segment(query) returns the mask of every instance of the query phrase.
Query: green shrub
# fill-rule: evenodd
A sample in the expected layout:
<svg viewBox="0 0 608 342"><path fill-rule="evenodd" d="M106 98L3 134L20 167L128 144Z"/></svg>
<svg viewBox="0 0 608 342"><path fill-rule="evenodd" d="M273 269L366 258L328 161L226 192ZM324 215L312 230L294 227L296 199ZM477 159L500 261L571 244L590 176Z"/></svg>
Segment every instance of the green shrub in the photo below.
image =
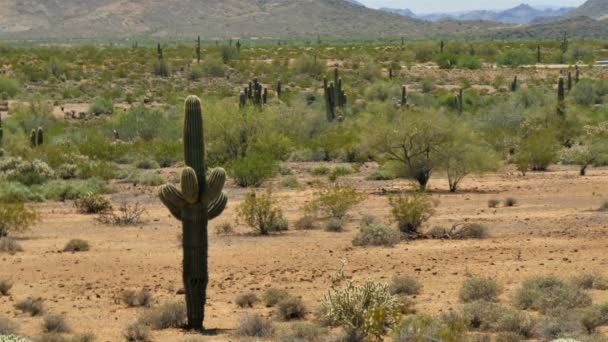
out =
<svg viewBox="0 0 608 342"><path fill-rule="evenodd" d="M26 230L38 220L38 213L33 209L29 209L22 203L0 203L0 238L3 238L14 232L21 232Z"/></svg>
<svg viewBox="0 0 608 342"><path fill-rule="evenodd" d="M325 225L324 230L328 232L342 232L346 223L344 219L336 218L332 218L327 221Z"/></svg>
<svg viewBox="0 0 608 342"><path fill-rule="evenodd" d="M49 165L42 161L37 159L32 161L28 161L24 160L20 157L14 158L13 156L0 161L0 176L4 176L7 181L19 182L29 186L36 184L41 184L50 179L55 177L55 173Z"/></svg>
<svg viewBox="0 0 608 342"><path fill-rule="evenodd" d="M0 296L5 296L9 295L10 289L12 288L13 284L14 283L10 280L6 279L0 279Z"/></svg>
<svg viewBox="0 0 608 342"><path fill-rule="evenodd" d="M391 180L395 178L395 177L390 171L383 169L378 169L373 171L370 175L366 177L366 180L377 181Z"/></svg>
<svg viewBox="0 0 608 342"><path fill-rule="evenodd" d="M267 179L271 177L275 174L277 164L274 159L269 156L258 154L249 154L248 156L238 159L231 163L230 169L230 176L234 178L237 184L242 187L259 187Z"/></svg>
<svg viewBox="0 0 608 342"><path fill-rule="evenodd" d="M424 341L458 342L466 340L466 326L461 320L454 320L434 319L428 315L419 314L406 319L394 330L393 341L397 342Z"/></svg>
<svg viewBox="0 0 608 342"><path fill-rule="evenodd" d="M475 56L467 55L463 55L459 57L458 62L458 66L465 69L473 70L477 70L481 69L481 61L477 58Z"/></svg>
<svg viewBox="0 0 608 342"><path fill-rule="evenodd" d="M596 290L608 290L608 279L602 275L597 273L590 273L574 277L572 280L572 283L579 288L587 290L595 289Z"/></svg>
<svg viewBox="0 0 608 342"><path fill-rule="evenodd" d="M361 227L358 233L353 240L353 245L358 246L383 246L392 247L400 241L400 235L398 231L388 226L377 224L370 225L366 225Z"/></svg>
<svg viewBox="0 0 608 342"><path fill-rule="evenodd" d="M319 214L325 215L331 218L339 219L343 219L347 214L350 209L365 199L365 195L359 192L353 186L337 185L325 187L315 193L310 203L306 206L305 210L312 215L315 216Z"/></svg>
<svg viewBox="0 0 608 342"><path fill-rule="evenodd" d="M460 291L460 297L461 301L468 303L481 300L490 302L494 302L498 301L498 296L502 291L496 280L489 278L474 277L466 280Z"/></svg>
<svg viewBox="0 0 608 342"><path fill-rule="evenodd" d="M251 308L259 301L258 297L253 293L249 292L247 293L243 293L237 296L235 302L239 307L244 308L248 307Z"/></svg>
<svg viewBox="0 0 608 342"><path fill-rule="evenodd" d="M320 314L323 321L332 326L341 326L348 331L356 334L362 338L369 336L380 336L384 334L387 327L394 325L402 309L402 305L396 296L391 295L388 286L368 280L360 286L356 286L351 282L344 289L334 288L329 290L322 303Z"/></svg>
<svg viewBox="0 0 608 342"><path fill-rule="evenodd" d="M108 99L101 97L95 97L89 107L89 114L97 116L105 114L113 114L114 110L114 106L113 102L109 99Z"/></svg>
<svg viewBox="0 0 608 342"><path fill-rule="evenodd" d="M303 319L306 314L306 309L301 299L294 297L287 297L279 302L277 305L277 312L280 319L288 321L289 320Z"/></svg>
<svg viewBox="0 0 608 342"><path fill-rule="evenodd" d="M58 201L73 200L89 196L95 196L99 194L106 193L111 190L106 184L96 179L91 179L87 180L77 180L67 181L61 180L49 182L42 187L40 191L47 199L58 200Z"/></svg>
<svg viewBox="0 0 608 342"><path fill-rule="evenodd" d="M391 294L396 295L419 295L422 288L422 285L414 278L410 276L405 276L395 275L392 279L389 288Z"/></svg>
<svg viewBox="0 0 608 342"><path fill-rule="evenodd" d="M300 74L306 74L310 76L318 76L322 75L325 71L325 61L318 60L318 61L314 58L307 55L302 55L297 58L294 62L293 66L296 72Z"/></svg>
<svg viewBox="0 0 608 342"><path fill-rule="evenodd" d="M581 289L565 282L558 278L553 276L541 276L528 279L524 283L514 294L514 302L517 307L521 309L527 309L539 311L545 313L561 309L572 309L589 306L591 303L591 297Z"/></svg>
<svg viewBox="0 0 608 342"><path fill-rule="evenodd" d="M152 341L151 333L150 328L146 325L142 323L137 322L129 325L126 329L123 334L124 337L127 342L148 342Z"/></svg>
<svg viewBox="0 0 608 342"><path fill-rule="evenodd" d="M327 330L314 324L305 322L296 322L280 332L277 340L280 342L302 342L306 341L313 342L321 342L328 334Z"/></svg>
<svg viewBox="0 0 608 342"><path fill-rule="evenodd" d="M509 49L498 58L498 63L502 65L510 66L515 67L523 65L528 65L533 63L532 53L528 51L519 49Z"/></svg>
<svg viewBox="0 0 608 342"><path fill-rule="evenodd" d="M322 166L317 166L308 168L307 171L312 175L318 176L323 175L328 175L330 171L329 167L321 165Z"/></svg>
<svg viewBox="0 0 608 342"><path fill-rule="evenodd" d="M271 323L267 320L263 318L258 314L244 314L240 319L237 327L234 333L238 336L245 337L259 337L263 338L268 337L272 335L274 330Z"/></svg>
<svg viewBox="0 0 608 342"><path fill-rule="evenodd" d="M0 336L9 336L17 333L18 325L12 321L7 318L0 316ZM15 342L19 342L15 337ZM8 340L7 342L13 342L9 340Z"/></svg>
<svg viewBox="0 0 608 342"><path fill-rule="evenodd" d="M420 227L434 215L438 202L429 195L421 192L414 192L416 193L406 194L389 198L389 202L391 207L391 214L393 219L398 225L400 231L408 238L416 238L420 235L419 231Z"/></svg>
<svg viewBox="0 0 608 342"><path fill-rule="evenodd" d="M12 98L16 96L19 91L20 87L19 82L16 80L10 78L4 77L0 77L0 95L4 94L9 97L7 98ZM2 99L1 96L0 99Z"/></svg>
<svg viewBox="0 0 608 342"><path fill-rule="evenodd" d="M185 303L181 302L172 302L148 309L140 316L139 321L155 330L159 330L173 328L179 328L185 324L186 320L186 308Z"/></svg>
<svg viewBox="0 0 608 342"><path fill-rule="evenodd" d="M40 194L29 187L23 184L18 182L0 181L0 202L9 203L21 202L36 201L43 201L44 197Z"/></svg>
<svg viewBox="0 0 608 342"><path fill-rule="evenodd" d="M146 160L142 160L138 162L137 161L136 167L139 169L151 170L152 169L159 169L160 167L159 163L157 161L148 159Z"/></svg>
<svg viewBox="0 0 608 342"><path fill-rule="evenodd" d="M91 248L88 242L84 240L80 239L71 239L66 245L63 250L65 252L82 252L87 251Z"/></svg>
<svg viewBox="0 0 608 342"><path fill-rule="evenodd" d="M274 232L284 231L288 229L287 222L283 216L282 211L277 204L277 200L273 196L270 186L264 193L258 193L251 191L247 194L244 201L237 207L237 214L240 219L244 220L247 225L254 230L257 234L264 235Z"/></svg>
<svg viewBox="0 0 608 342"><path fill-rule="evenodd" d="M289 293L286 290L282 289L272 288L268 288L264 293L262 297L263 302L266 307L272 307L274 306L283 300L289 297Z"/></svg>
<svg viewBox="0 0 608 342"><path fill-rule="evenodd" d="M301 187L300 183L299 183L297 178L293 176L291 176L284 178L281 182L281 186L285 188L294 189L300 189Z"/></svg>

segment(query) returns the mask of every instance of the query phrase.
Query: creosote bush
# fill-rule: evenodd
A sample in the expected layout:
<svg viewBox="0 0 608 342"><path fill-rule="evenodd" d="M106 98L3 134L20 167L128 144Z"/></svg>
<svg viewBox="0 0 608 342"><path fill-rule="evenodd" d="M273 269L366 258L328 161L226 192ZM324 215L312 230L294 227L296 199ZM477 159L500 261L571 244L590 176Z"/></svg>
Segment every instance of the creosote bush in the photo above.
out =
<svg viewBox="0 0 608 342"><path fill-rule="evenodd" d="M300 298L294 297L287 297L279 302L277 305L277 311L279 318L286 321L291 320L303 319L306 314L306 309L304 304Z"/></svg>
<svg viewBox="0 0 608 342"><path fill-rule="evenodd" d="M288 229L288 224L282 213L282 211L279 207L277 201L273 196L272 190L269 186L264 193L252 191L247 194L244 201L238 206L237 211L238 217L244 221L249 227L253 229L256 234L263 235L267 235L270 233L284 231Z"/></svg>
<svg viewBox="0 0 608 342"><path fill-rule="evenodd" d="M329 218L342 219L345 217L350 209L361 202L365 199L365 195L361 193L351 186L341 185L336 184L336 185L327 186L315 192L314 196L310 203L305 207L305 211L312 216L323 215Z"/></svg>
<svg viewBox="0 0 608 342"><path fill-rule="evenodd" d="M598 273L588 273L590 274L585 274L574 277L571 281L574 285L582 289L589 290L593 289L596 290L608 290L608 279L604 276Z"/></svg>
<svg viewBox="0 0 608 342"><path fill-rule="evenodd" d="M38 316L44 312L43 300L40 298L32 298L30 297L15 304L15 308L19 310L32 316Z"/></svg>
<svg viewBox="0 0 608 342"><path fill-rule="evenodd" d="M464 283L459 295L461 300L466 303L482 300L484 301L495 302L498 300L498 296L501 292L501 288L495 280L491 278L474 277L466 280Z"/></svg>
<svg viewBox="0 0 608 342"><path fill-rule="evenodd" d="M371 225L367 225L360 227L359 231L352 241L354 246L381 246L392 247L400 241L400 235L398 231L391 227L379 224L373 224Z"/></svg>
<svg viewBox="0 0 608 342"><path fill-rule="evenodd" d="M283 289L273 288L268 288L264 293L262 297L263 304L267 307L272 307L274 306L283 300L289 297L289 292Z"/></svg>
<svg viewBox="0 0 608 342"><path fill-rule="evenodd" d="M419 314L405 319L394 329L393 336L393 341L397 342L424 341L433 341L454 342L465 341L467 329L462 320L458 319L453 319L447 316L433 319L430 315Z"/></svg>
<svg viewBox="0 0 608 342"><path fill-rule="evenodd" d="M146 289L142 289L138 291L130 290L124 290L121 294L121 298L122 302L130 307L151 307L153 303L153 297L152 292Z"/></svg>
<svg viewBox="0 0 608 342"><path fill-rule="evenodd" d="M229 169L230 175L240 187L258 187L262 185L265 180L273 176L277 169L277 163L271 156L259 154L250 154L244 157L241 157L233 161Z"/></svg>
<svg viewBox="0 0 608 342"><path fill-rule="evenodd" d="M391 208L391 214L393 219L398 225L399 229L404 236L408 238L418 238L420 234L419 230L423 224L427 221L434 215L438 202L429 195L421 192L416 192L399 196L390 197L389 201Z"/></svg>
<svg viewBox="0 0 608 342"><path fill-rule="evenodd" d="M390 293L394 295L408 295L408 296L420 294L422 287L418 280L410 276L394 275L389 286Z"/></svg>
<svg viewBox="0 0 608 342"><path fill-rule="evenodd" d="M256 313L257 314L246 314L241 317L235 332L236 336L247 337L258 337L263 338L270 337L273 333L274 329L269 321L265 319Z"/></svg>
<svg viewBox="0 0 608 342"><path fill-rule="evenodd" d="M148 342L152 341L151 333L151 329L146 325L142 323L136 322L129 325L125 330L123 334L124 337L127 342Z"/></svg>
<svg viewBox="0 0 608 342"><path fill-rule="evenodd" d="M178 302L173 302L167 303L148 309L140 316L139 321L155 330L159 330L173 328L181 328L186 322L186 304L180 301Z"/></svg>
<svg viewBox="0 0 608 342"><path fill-rule="evenodd" d="M7 279L0 279L0 296L7 296L9 293L13 285L13 283L11 280Z"/></svg>
<svg viewBox="0 0 608 342"><path fill-rule="evenodd" d="M514 303L518 308L526 310L533 310L545 313L562 309L574 309L589 306L592 302L590 296L578 287L565 282L558 278L553 276L540 276L528 279L522 285L514 294Z"/></svg>
<svg viewBox="0 0 608 342"><path fill-rule="evenodd" d="M85 214L98 214L106 212L112 210L112 205L110 201L106 197L96 194L88 194L84 196L79 198L74 201L74 204L80 213Z"/></svg>
<svg viewBox="0 0 608 342"><path fill-rule="evenodd" d="M59 314L48 314L44 316L43 323L43 330L48 333L67 333L71 331L71 329L66 321L64 316Z"/></svg>
<svg viewBox="0 0 608 342"><path fill-rule="evenodd" d="M63 250L65 252L82 252L87 251L91 248L88 242L84 240L80 239L74 239L69 241L66 245Z"/></svg>
<svg viewBox="0 0 608 342"><path fill-rule="evenodd" d="M38 221L39 214L33 209L29 209L22 203L0 203L0 238L4 238L14 232L22 232L28 229L33 224ZM0 251L2 251L1 246Z"/></svg>
<svg viewBox="0 0 608 342"><path fill-rule="evenodd" d="M259 302L259 298L253 293L249 292L247 293L243 293L237 296L235 302L239 307L244 308L252 308L255 304Z"/></svg>

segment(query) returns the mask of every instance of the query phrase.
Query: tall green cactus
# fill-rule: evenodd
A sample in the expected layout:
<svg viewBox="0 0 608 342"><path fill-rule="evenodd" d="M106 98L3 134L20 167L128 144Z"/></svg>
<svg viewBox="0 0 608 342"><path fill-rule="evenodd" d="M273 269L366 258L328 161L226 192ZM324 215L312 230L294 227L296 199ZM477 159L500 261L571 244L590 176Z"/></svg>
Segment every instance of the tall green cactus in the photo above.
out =
<svg viewBox="0 0 608 342"><path fill-rule="evenodd" d="M38 127L37 134L37 146L39 146L43 145L44 141L43 129L42 127Z"/></svg>
<svg viewBox="0 0 608 342"><path fill-rule="evenodd" d="M515 76L513 82L511 84L511 90L512 92L516 92L518 88L518 80L517 76Z"/></svg>
<svg viewBox="0 0 608 342"><path fill-rule="evenodd" d="M184 143L184 152L186 168L182 171L181 180L181 190L171 184L164 185L159 192L160 199L169 210L173 216L182 222L183 232L183 281L185 290L187 309L188 327L192 329L199 329L203 327L206 292L208 281L208 234L207 230L208 222L221 214L227 205L227 196L222 191L226 177L225 171L220 168L212 170L207 178L206 172L202 114L200 99L195 96L190 96L185 100Z"/></svg>
<svg viewBox="0 0 608 342"><path fill-rule="evenodd" d="M560 76L558 84L558 102L557 111L558 115L563 116L565 116L566 112L565 97L565 89L564 78Z"/></svg>
<svg viewBox="0 0 608 342"><path fill-rule="evenodd" d="M198 36L197 41L196 49L197 59L197 63L200 63L201 59L201 41L200 36Z"/></svg>
<svg viewBox="0 0 608 342"><path fill-rule="evenodd" d="M406 85L403 85L402 87L401 102L401 106L403 107L407 106L407 99L408 101L407 93L407 89Z"/></svg>
<svg viewBox="0 0 608 342"><path fill-rule="evenodd" d="M36 130L34 129L32 129L30 135L30 144L32 148L35 148L37 144Z"/></svg>

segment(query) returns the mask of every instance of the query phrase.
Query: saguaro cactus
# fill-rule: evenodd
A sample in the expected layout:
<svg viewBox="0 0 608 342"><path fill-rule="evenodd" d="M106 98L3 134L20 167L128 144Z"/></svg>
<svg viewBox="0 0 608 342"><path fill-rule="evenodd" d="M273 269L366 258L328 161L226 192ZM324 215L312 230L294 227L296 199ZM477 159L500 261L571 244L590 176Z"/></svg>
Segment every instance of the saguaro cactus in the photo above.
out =
<svg viewBox="0 0 608 342"><path fill-rule="evenodd" d="M43 127L38 127L37 134L37 146L39 146L43 145L44 141Z"/></svg>
<svg viewBox="0 0 608 342"><path fill-rule="evenodd" d="M576 68L575 79L575 83L577 83L578 84L580 80L580 70L577 64Z"/></svg>
<svg viewBox="0 0 608 342"><path fill-rule="evenodd" d="M540 64L542 63L542 60L541 47L539 44L537 47L537 63Z"/></svg>
<svg viewBox="0 0 608 342"><path fill-rule="evenodd" d="M36 130L34 129L32 129L30 135L30 144L32 148L35 148L37 144Z"/></svg>
<svg viewBox="0 0 608 342"><path fill-rule="evenodd" d="M565 109L566 111L565 104L565 89L564 78L560 76L558 84L558 102L557 111L558 115L563 116L565 115Z"/></svg>
<svg viewBox="0 0 608 342"><path fill-rule="evenodd" d="M572 89L573 83L572 74L569 70L568 74L567 83L567 87L568 91L571 91Z"/></svg>
<svg viewBox="0 0 608 342"><path fill-rule="evenodd" d="M200 36L198 36L197 41L196 49L197 59L197 63L200 63L201 59L201 41Z"/></svg>
<svg viewBox="0 0 608 342"><path fill-rule="evenodd" d="M516 92L518 88L518 80L517 76L515 76L513 82L511 84L511 90L512 92Z"/></svg>
<svg viewBox="0 0 608 342"><path fill-rule="evenodd" d="M277 97L280 98L282 93L282 84L280 78L277 82L277 86L276 90L277 94Z"/></svg>
<svg viewBox="0 0 608 342"><path fill-rule="evenodd" d="M206 171L202 113L200 99L195 96L190 96L185 101L184 140L184 152L186 168L182 171L181 180L181 190L171 184L167 184L160 189L159 195L160 199L169 210L173 216L182 222L183 232L183 279L187 308L188 327L192 329L199 329L203 327L206 292L208 281L208 234L207 230L208 222L221 214L227 205L227 196L222 191L226 176L225 170L219 168L212 170L207 178Z"/></svg>
<svg viewBox="0 0 608 342"><path fill-rule="evenodd" d="M401 106L403 107L407 105L407 88L404 84L402 87L401 102Z"/></svg>

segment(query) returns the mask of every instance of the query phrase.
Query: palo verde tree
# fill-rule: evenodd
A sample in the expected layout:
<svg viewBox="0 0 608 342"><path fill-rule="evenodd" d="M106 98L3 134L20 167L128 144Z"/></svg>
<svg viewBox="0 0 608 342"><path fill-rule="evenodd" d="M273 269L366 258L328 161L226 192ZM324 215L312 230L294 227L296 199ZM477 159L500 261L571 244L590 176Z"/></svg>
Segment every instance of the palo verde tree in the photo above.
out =
<svg viewBox="0 0 608 342"><path fill-rule="evenodd" d="M376 122L375 129L370 129L371 137L370 144L388 160L396 161L403 166L404 176L418 182L421 191L425 191L432 174L442 166L443 149L451 140L450 125L443 112L434 110L412 111L404 111L400 110L383 119L378 118L380 122Z"/></svg>
<svg viewBox="0 0 608 342"><path fill-rule="evenodd" d="M175 218L182 221L183 231L183 281L185 290L187 309L188 327L192 329L202 329L203 325L208 279L208 265L207 261L208 253L208 222L221 214L227 205L227 196L222 191L226 177L225 171L221 168L213 169L207 177L205 159L205 153L203 129L203 122L200 99L195 96L189 96L185 102L184 133L183 137L185 162L186 168L182 171L181 180L181 190L169 183L160 189L159 197Z"/></svg>

